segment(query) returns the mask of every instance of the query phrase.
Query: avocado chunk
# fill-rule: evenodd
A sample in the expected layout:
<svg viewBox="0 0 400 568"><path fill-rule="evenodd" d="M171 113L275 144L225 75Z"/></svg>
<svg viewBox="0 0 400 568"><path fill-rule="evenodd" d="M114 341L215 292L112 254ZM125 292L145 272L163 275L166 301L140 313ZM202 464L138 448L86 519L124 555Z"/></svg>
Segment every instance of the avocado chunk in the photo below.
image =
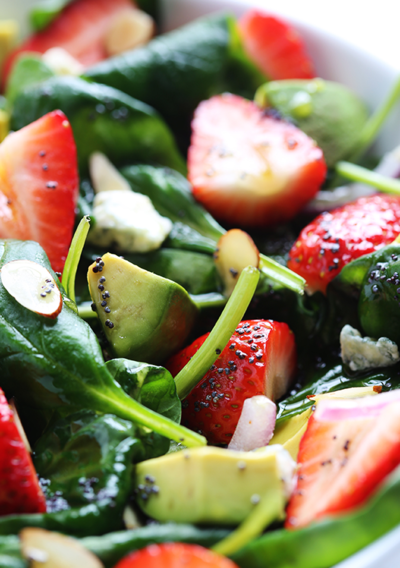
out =
<svg viewBox="0 0 400 568"><path fill-rule="evenodd" d="M136 489L138 504L146 514L161 522L171 521L179 523L188 523L236 525L243 521L262 497L278 492L282 493L281 510L276 512L276 518L283 516L283 507L291 492L295 463L280 445L263 448L254 452L240 452L214 447L204 447L170 453L162 457L141 462L136 466Z"/></svg>
<svg viewBox="0 0 400 568"><path fill-rule="evenodd" d="M89 267L88 274L89 291L112 352L114 356L155 364L162 362L182 347L194 324L197 314L197 308L184 288L174 282L142 269L118 256L108 253L98 259Z"/></svg>
<svg viewBox="0 0 400 568"><path fill-rule="evenodd" d="M273 106L284 117L290 120L310 137L314 139L323 152L328 167L333 167L337 161L347 158L355 151L359 139L359 135L367 120L368 116L367 110L363 102L351 91L346 87L337 83L316 78L312 80L294 80L272 81L263 85L257 90L255 101L263 107Z"/></svg>

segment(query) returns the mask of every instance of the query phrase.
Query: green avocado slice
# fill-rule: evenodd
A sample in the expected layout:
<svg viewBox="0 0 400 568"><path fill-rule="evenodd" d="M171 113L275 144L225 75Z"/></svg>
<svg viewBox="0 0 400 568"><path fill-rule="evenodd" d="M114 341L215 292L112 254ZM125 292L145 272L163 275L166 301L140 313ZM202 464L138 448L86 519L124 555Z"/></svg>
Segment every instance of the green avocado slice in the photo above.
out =
<svg viewBox="0 0 400 568"><path fill-rule="evenodd" d="M172 281L149 272L113 254L108 253L95 261L89 268L88 273L89 291L114 356L155 364L159 364L181 348L193 327L197 314L197 308L184 288Z"/></svg>

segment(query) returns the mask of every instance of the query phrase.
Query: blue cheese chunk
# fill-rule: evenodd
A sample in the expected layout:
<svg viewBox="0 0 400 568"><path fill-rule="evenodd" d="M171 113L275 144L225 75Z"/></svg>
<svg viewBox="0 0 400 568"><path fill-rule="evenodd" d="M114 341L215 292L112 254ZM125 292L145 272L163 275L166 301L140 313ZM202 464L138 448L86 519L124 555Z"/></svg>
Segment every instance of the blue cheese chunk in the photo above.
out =
<svg viewBox="0 0 400 568"><path fill-rule="evenodd" d="M88 241L100 247L108 247L112 245L124 252L149 252L159 248L172 229L172 222L167 218L161 216L154 208L148 197L131 191L116 190L100 192L95 197L93 205L93 215L96 221L95 225L88 235Z"/></svg>
<svg viewBox="0 0 400 568"><path fill-rule="evenodd" d="M367 337L362 337L360 332L349 325L343 327L340 335L341 355L343 362L353 371L360 371L380 367L384 367L396 364L400 359L399 352L397 344L387 338L382 337L377 340Z"/></svg>

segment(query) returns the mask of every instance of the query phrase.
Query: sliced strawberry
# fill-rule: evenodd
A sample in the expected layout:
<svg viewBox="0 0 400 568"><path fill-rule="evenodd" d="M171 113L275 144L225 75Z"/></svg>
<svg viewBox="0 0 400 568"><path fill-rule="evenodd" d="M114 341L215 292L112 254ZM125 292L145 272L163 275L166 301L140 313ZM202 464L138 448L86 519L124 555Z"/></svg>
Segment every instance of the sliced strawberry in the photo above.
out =
<svg viewBox="0 0 400 568"><path fill-rule="evenodd" d="M259 10L254 9L245 13L239 20L239 30L245 51L255 64L272 80L295 79L315 78L314 65L307 53L303 41L294 28L279 18Z"/></svg>
<svg viewBox="0 0 400 568"><path fill-rule="evenodd" d="M188 178L192 184L194 197L204 205L209 212L221 221L234 226L264 226L293 218L300 209L315 195L325 178L326 168L322 152L311 139L295 126L263 111L252 102L235 95L226 94L216 96L199 104L192 125L193 132L188 155Z"/></svg>
<svg viewBox="0 0 400 568"><path fill-rule="evenodd" d="M41 490L33 464L17 426L13 412L9 406L2 390L0 388L0 515L27 513L41 513L46 511L46 505L44 496Z"/></svg>
<svg viewBox="0 0 400 568"><path fill-rule="evenodd" d="M78 192L78 179L76 149L71 127L65 115L60 111L54 111L18 131L10 134L0 145L0 238L10 238L36 241L44 248L55 271L62 271L72 236Z"/></svg>
<svg viewBox="0 0 400 568"><path fill-rule="evenodd" d="M145 548L130 554L121 560L114 568L218 568L238 568L236 564L224 557L198 545L181 543L165 543L161 544L153 544Z"/></svg>
<svg viewBox="0 0 400 568"><path fill-rule="evenodd" d="M209 371L184 401L182 421L188 427L205 435L211 444L228 444L234 432L241 414L244 401L248 398L258 395L265 395L273 401L283 396L294 377L296 369L296 350L294 336L287 324L266 320L242 321L232 336L230 341ZM181 370L206 339L208 333L169 360L166 365L173 377Z"/></svg>
<svg viewBox="0 0 400 568"><path fill-rule="evenodd" d="M16 56L23 52L36 52L43 53L54 46L62 47L85 66L90 66L106 58L106 52L104 42L104 36L112 17L119 12L127 10L135 10L135 4L130 0L75 0L67 5L58 17L54 19L48 27L30 37L7 58L3 71L3 81L8 76Z"/></svg>
<svg viewBox="0 0 400 568"><path fill-rule="evenodd" d="M391 393L349 401L337 400L325 400L318 403L317 409L309 421L307 429L301 441L298 457L299 464L297 486L288 505L286 527L297 528L307 525L312 521L329 514L345 512L362 503L373 493L384 479L400 462L400 403L396 394L393 398Z"/></svg>
<svg viewBox="0 0 400 568"><path fill-rule="evenodd" d="M289 254L288 268L306 278L309 293L319 290L325 292L327 285L340 271L344 265L361 256L372 252L392 242L400 234L400 198L381 194L362 198L332 211L321 214L311 223L304 228Z"/></svg>

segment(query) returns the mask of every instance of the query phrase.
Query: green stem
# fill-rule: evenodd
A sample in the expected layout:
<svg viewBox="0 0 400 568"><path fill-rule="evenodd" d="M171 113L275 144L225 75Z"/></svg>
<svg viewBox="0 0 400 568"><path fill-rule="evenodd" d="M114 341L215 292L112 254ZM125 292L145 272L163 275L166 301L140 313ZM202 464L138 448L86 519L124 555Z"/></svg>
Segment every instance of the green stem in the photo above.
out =
<svg viewBox="0 0 400 568"><path fill-rule="evenodd" d="M90 226L90 217L85 215L81 220L76 230L71 243L65 264L62 279L62 283L68 297L75 303L75 283L76 273L86 239Z"/></svg>
<svg viewBox="0 0 400 568"><path fill-rule="evenodd" d="M115 397L111 395L111 397L107 397L106 406L109 409L112 404L115 408L115 412L119 417L124 418L148 428L157 433L188 447L196 447L203 446L207 444L206 438L191 430L172 421L164 416L153 411L126 395L120 398Z"/></svg>
<svg viewBox="0 0 400 568"><path fill-rule="evenodd" d="M260 269L264 275L285 287L301 295L304 295L305 279L279 263L264 255L260 254Z"/></svg>
<svg viewBox="0 0 400 568"><path fill-rule="evenodd" d="M194 295L192 293L190 296L192 300L200 310L204 309L218 307L216 308L223 307L227 302L228 298L217 292L212 292L208 293Z"/></svg>
<svg viewBox="0 0 400 568"><path fill-rule="evenodd" d="M186 397L208 370L218 357L227 344L244 314L255 292L259 279L259 270L248 265L242 272L231 296L218 320L207 339L193 357L179 373L175 378L178 396L182 399Z"/></svg>
<svg viewBox="0 0 400 568"><path fill-rule="evenodd" d="M400 180L388 177L360 166L344 161L339 161L336 166L336 171L342 176L353 181L360 182L373 186L383 192L396 195L400 195Z"/></svg>
<svg viewBox="0 0 400 568"><path fill-rule="evenodd" d="M91 309L91 302L84 302L78 306L78 312L79 316L83 319L92 319L97 317L97 313Z"/></svg>
<svg viewBox="0 0 400 568"><path fill-rule="evenodd" d="M221 541L212 547L213 551L226 556L230 556L234 554L254 539L261 535L265 528L275 520L281 516L284 510L285 502L283 492L278 491L271 493L270 491L266 496L265 495L241 525L234 531Z"/></svg>
<svg viewBox="0 0 400 568"><path fill-rule="evenodd" d="M356 152L351 156L350 160L355 162L373 142L388 115L400 97L400 76L392 87L387 97L384 101L372 115L366 123L360 134Z"/></svg>

